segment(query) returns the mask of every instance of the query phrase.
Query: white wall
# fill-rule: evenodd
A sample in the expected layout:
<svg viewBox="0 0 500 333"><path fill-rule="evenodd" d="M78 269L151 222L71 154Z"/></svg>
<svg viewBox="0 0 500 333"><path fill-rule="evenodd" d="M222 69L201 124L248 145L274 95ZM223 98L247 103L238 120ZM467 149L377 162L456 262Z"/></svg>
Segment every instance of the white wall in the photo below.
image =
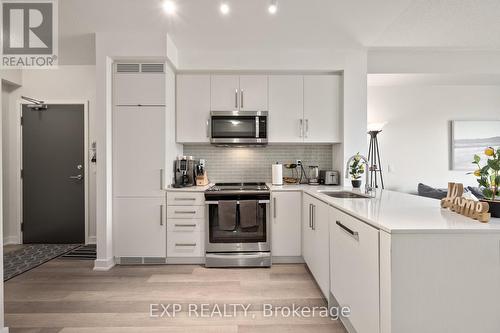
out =
<svg viewBox="0 0 500 333"><path fill-rule="evenodd" d="M450 137L450 120L477 120L500 119L500 86L476 85L415 85L411 84L397 85L393 83L388 86L368 86L368 116L369 122L389 122L379 136L379 141L384 174L387 188L409 192L416 192L417 184L421 182L437 187L446 187L448 181L452 181L477 186L474 178L463 171L449 171ZM393 170L389 173L388 166Z"/></svg>
<svg viewBox="0 0 500 333"><path fill-rule="evenodd" d="M55 100L63 102L67 100L78 100L89 101L89 142L93 142L95 135L95 66L60 66L56 69L45 69L23 70L22 75L23 86L10 94L8 106L4 107L3 118L5 122L3 127L4 147L4 191L6 203L4 214L4 239L11 243L20 243L19 225L20 221L20 184L19 180L20 160L20 143L19 139L20 117L19 110L20 96L24 95L46 101ZM95 242L95 166L91 164L89 172L89 223L88 238L90 242Z"/></svg>

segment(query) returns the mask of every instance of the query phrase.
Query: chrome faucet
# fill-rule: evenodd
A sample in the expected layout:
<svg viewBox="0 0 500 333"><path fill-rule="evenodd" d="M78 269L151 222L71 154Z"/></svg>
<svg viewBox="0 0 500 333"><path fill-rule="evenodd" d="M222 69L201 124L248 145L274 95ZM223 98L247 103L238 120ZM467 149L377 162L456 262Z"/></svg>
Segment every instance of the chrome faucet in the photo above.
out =
<svg viewBox="0 0 500 333"><path fill-rule="evenodd" d="M360 160L365 164L365 172L366 176L365 185L365 194L369 195L370 197L374 197L375 193L374 189L370 184L370 174L369 170L370 168L368 159L364 156L363 155L359 155ZM349 178L350 165L351 163L358 155L353 155L353 156L349 158L346 165L346 169L345 178Z"/></svg>

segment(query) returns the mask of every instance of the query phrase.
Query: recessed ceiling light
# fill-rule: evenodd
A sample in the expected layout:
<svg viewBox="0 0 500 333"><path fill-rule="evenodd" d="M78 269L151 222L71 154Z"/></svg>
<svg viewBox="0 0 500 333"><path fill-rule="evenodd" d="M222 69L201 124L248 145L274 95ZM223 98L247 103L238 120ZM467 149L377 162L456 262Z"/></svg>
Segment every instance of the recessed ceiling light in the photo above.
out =
<svg viewBox="0 0 500 333"><path fill-rule="evenodd" d="M277 0L271 0L271 2L268 8L268 10L270 14L274 14L276 13L278 8L277 4Z"/></svg>
<svg viewBox="0 0 500 333"><path fill-rule="evenodd" d="M227 15L229 13L230 9L229 5L225 2L222 2L220 6L220 10L223 15Z"/></svg>
<svg viewBox="0 0 500 333"><path fill-rule="evenodd" d="M163 3L163 8L166 13L170 15L172 15L176 13L177 7L175 2L171 0L165 0Z"/></svg>

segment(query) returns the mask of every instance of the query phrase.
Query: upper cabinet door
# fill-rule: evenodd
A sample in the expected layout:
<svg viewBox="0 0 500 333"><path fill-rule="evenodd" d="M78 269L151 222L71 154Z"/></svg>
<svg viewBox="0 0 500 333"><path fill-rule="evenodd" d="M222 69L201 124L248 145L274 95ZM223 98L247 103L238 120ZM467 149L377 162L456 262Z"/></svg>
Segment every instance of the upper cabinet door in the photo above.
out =
<svg viewBox="0 0 500 333"><path fill-rule="evenodd" d="M277 143L303 142L303 76L297 75L277 75L275 76L269 76L269 142Z"/></svg>
<svg viewBox="0 0 500 333"><path fill-rule="evenodd" d="M115 197L155 197L164 196L165 152L165 107L116 107L113 114L113 185Z"/></svg>
<svg viewBox="0 0 500 333"><path fill-rule="evenodd" d="M216 111L232 111L239 110L239 105L240 101L239 94L239 76L235 75L211 75L211 110Z"/></svg>
<svg viewBox="0 0 500 333"><path fill-rule="evenodd" d="M182 143L204 143L209 142L209 130L208 125L210 114L210 75L177 75L177 101L176 120L177 142Z"/></svg>
<svg viewBox="0 0 500 333"><path fill-rule="evenodd" d="M268 111L268 77L263 75L245 75L240 77L239 86L239 109L242 111Z"/></svg>
<svg viewBox="0 0 500 333"><path fill-rule="evenodd" d="M341 142L340 137L340 81L341 77L337 75L310 75L304 77L304 125L305 131L304 138L304 142L327 143L334 143Z"/></svg>
<svg viewBox="0 0 500 333"><path fill-rule="evenodd" d="M162 73L116 73L114 80L114 104L118 106L156 105L161 106L165 105L165 94L166 88L165 75Z"/></svg>

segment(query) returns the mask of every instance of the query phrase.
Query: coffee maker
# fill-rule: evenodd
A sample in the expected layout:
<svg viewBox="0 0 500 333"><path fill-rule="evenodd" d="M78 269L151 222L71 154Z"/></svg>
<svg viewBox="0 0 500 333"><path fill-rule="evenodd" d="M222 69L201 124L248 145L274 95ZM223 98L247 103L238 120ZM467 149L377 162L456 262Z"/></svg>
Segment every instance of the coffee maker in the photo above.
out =
<svg viewBox="0 0 500 333"><path fill-rule="evenodd" d="M195 162L192 156L179 156L174 163L175 167L175 182L173 186L174 188L190 187L195 185Z"/></svg>

